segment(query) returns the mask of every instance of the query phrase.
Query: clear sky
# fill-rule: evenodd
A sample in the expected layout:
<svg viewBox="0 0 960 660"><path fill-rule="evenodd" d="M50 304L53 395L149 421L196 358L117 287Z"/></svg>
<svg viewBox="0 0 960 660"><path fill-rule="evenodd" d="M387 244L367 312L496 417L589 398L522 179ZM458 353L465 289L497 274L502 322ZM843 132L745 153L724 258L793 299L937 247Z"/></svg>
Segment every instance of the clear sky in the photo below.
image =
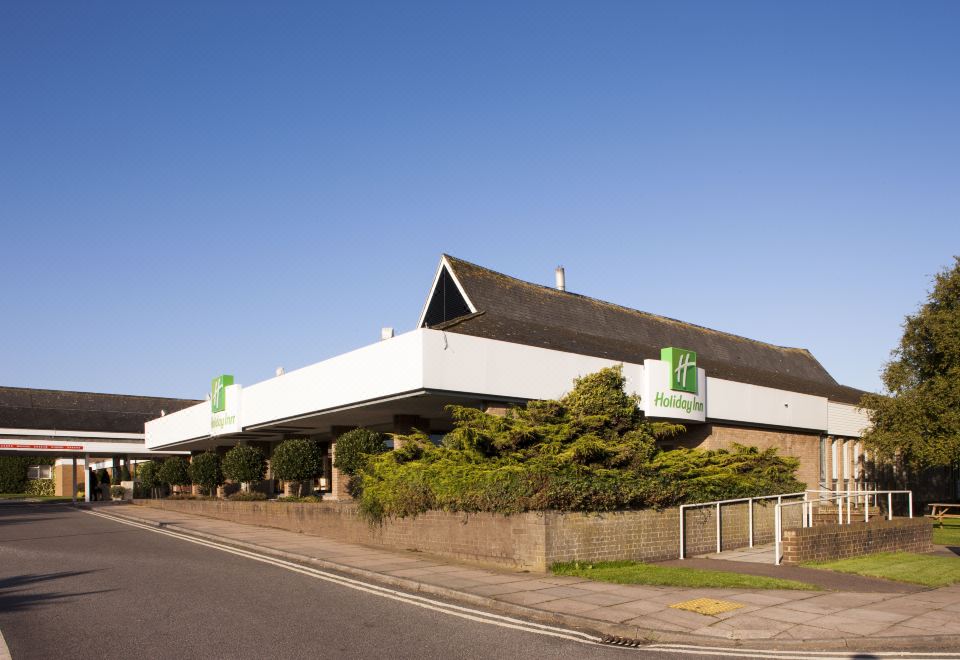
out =
<svg viewBox="0 0 960 660"><path fill-rule="evenodd" d="M552 284L554 266L564 264L570 290L768 342L808 348L842 384L879 389L879 370L900 337L900 324L925 298L932 277L960 248L960 2L531 2L67 2L4 0L0 16L0 384L200 398L223 371L247 385L377 340L381 326L412 330L443 251L534 282Z"/></svg>

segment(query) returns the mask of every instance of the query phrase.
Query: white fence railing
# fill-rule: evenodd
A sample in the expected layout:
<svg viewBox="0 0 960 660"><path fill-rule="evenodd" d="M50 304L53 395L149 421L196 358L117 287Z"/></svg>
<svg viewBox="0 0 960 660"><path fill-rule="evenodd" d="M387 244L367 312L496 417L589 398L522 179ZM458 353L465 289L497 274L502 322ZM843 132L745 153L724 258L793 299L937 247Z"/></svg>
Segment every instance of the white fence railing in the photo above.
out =
<svg viewBox="0 0 960 660"><path fill-rule="evenodd" d="M680 520L679 559L685 559L685 510L695 508L714 507L716 512L716 548L718 553L722 551L722 524L721 509L722 505L748 502L748 537L749 547L754 547L754 528L753 505L755 501L759 501L776 499L779 506L785 498L806 497L806 492L793 493L745 498L730 499L726 500L680 505L679 516Z"/></svg>
<svg viewBox="0 0 960 660"><path fill-rule="evenodd" d="M872 499L874 508L879 508L879 497L885 495L887 502L887 519L893 519L893 495L907 495L908 503L908 517L913 518L913 502L912 491L907 490L839 491L809 490L804 493L804 500L795 502L778 502L775 508L775 518L774 531L775 543L774 564L780 565L782 557L783 508L790 506L802 506L801 523L802 528L812 527L814 522L813 515L815 505L819 505L822 510L824 503L837 502L837 524L852 524L852 506L862 504L864 522L870 522L870 500ZM813 492L817 497L810 496ZM830 491L830 495L823 494Z"/></svg>

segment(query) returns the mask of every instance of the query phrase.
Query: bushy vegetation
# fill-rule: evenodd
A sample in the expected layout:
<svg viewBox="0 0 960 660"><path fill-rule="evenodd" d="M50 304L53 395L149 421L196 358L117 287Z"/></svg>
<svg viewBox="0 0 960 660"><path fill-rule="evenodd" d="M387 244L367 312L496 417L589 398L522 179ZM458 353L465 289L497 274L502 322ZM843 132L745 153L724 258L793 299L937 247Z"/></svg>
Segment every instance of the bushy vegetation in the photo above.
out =
<svg viewBox="0 0 960 660"><path fill-rule="evenodd" d="M55 496L55 484L53 479L37 479L33 480L28 480L25 491L28 495L37 496Z"/></svg>
<svg viewBox="0 0 960 660"><path fill-rule="evenodd" d="M273 475L279 479L291 482L303 482L311 480L322 473L323 467L323 453L318 443L304 438L298 439L289 439L279 444L274 451L271 460L271 467Z"/></svg>
<svg viewBox="0 0 960 660"><path fill-rule="evenodd" d="M266 461L262 452L253 445L238 445L226 452L222 462L223 475L227 478L240 483L244 485L244 491L248 490L249 483L263 479L266 471Z"/></svg>
<svg viewBox="0 0 960 660"><path fill-rule="evenodd" d="M110 487L110 491L111 497L115 499L122 499L125 495L126 489L121 485L115 485Z"/></svg>
<svg viewBox="0 0 960 660"><path fill-rule="evenodd" d="M140 496L147 495L150 497L155 497L159 488L163 485L163 480L161 477L161 464L154 461L148 461L138 465L136 470L137 482L135 490L135 496Z"/></svg>
<svg viewBox="0 0 960 660"><path fill-rule="evenodd" d="M15 456L0 456L0 492L5 493L24 493L27 485L27 474L28 468L31 464L29 457Z"/></svg>
<svg viewBox="0 0 960 660"><path fill-rule="evenodd" d="M345 433L338 438L336 442L334 466L349 477L347 488L348 492L356 498L362 491L362 471L371 457L385 452L386 448L383 435L367 428L357 428Z"/></svg>
<svg viewBox="0 0 960 660"><path fill-rule="evenodd" d="M268 499L265 493L254 491L245 492L239 491L228 496L227 499L231 501L264 501Z"/></svg>
<svg viewBox="0 0 960 660"><path fill-rule="evenodd" d="M172 486L185 486L191 484L187 461L183 458L179 456L171 456L164 460L160 465L158 471L158 476L161 481Z"/></svg>
<svg viewBox="0 0 960 660"><path fill-rule="evenodd" d="M362 514L375 521L391 516L409 516L433 509L452 511L514 513L532 510L590 511L667 506L687 502L796 491L804 487L793 477L799 461L776 456L775 451L736 447L728 451L683 450L660 452L655 442L684 430L681 425L645 420L636 398L625 393L622 370L615 366L576 380L573 390L560 400L538 401L511 410L502 418L471 408L451 406L455 427L437 447L421 432L402 437L400 449L370 457L360 472L363 488L357 494Z"/></svg>
<svg viewBox="0 0 960 660"><path fill-rule="evenodd" d="M200 487L208 495L215 496L217 487L224 483L224 479L220 457L211 450L197 455L192 456L188 469L190 481Z"/></svg>

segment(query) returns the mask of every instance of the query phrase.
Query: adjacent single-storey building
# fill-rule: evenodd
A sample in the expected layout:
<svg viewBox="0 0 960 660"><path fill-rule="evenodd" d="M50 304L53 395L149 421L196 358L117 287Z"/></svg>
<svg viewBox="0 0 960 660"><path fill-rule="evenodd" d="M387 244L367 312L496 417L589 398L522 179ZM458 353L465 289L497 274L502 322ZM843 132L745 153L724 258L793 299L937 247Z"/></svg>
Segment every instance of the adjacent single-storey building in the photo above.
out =
<svg viewBox="0 0 960 660"><path fill-rule="evenodd" d="M86 469L91 463L109 459L115 471L123 461L154 458L157 453L148 451L144 445L144 425L148 420L198 404L195 400L10 387L0 387L0 455L45 456L52 460L52 464L32 466L27 476L32 479L54 479L55 495L71 496L81 491L90 499Z"/></svg>
<svg viewBox="0 0 960 660"><path fill-rule="evenodd" d="M415 330L397 336L385 331L382 341L246 387L226 375L214 379L210 400L149 420L145 428L146 448L157 451L220 449L244 442L258 445L269 455L276 444L290 437L312 437L329 448L325 487L333 498L346 497L343 480L330 464L340 434L358 425L396 434L418 429L439 438L452 427L446 405L474 406L495 413L530 400L559 397L571 388L574 378L622 363L628 389L637 394L647 417L675 420L685 424L688 431L663 445L711 448L729 447L732 443L771 447L800 460L799 478L810 488L855 488L864 484L867 455L858 439L868 420L856 407L864 392L838 383L808 350L773 345L568 292L559 268L556 288L529 283L450 256L442 256Z"/></svg>

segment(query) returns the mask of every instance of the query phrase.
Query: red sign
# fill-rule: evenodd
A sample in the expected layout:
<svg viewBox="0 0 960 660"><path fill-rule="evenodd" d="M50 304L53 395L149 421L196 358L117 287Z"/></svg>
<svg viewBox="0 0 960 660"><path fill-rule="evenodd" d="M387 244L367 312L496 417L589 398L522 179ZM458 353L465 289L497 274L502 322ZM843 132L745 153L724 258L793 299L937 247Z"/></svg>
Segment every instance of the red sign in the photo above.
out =
<svg viewBox="0 0 960 660"><path fill-rule="evenodd" d="M0 449L29 449L52 450L74 450L79 451L83 450L83 445L49 445L17 444L8 444L0 443Z"/></svg>

